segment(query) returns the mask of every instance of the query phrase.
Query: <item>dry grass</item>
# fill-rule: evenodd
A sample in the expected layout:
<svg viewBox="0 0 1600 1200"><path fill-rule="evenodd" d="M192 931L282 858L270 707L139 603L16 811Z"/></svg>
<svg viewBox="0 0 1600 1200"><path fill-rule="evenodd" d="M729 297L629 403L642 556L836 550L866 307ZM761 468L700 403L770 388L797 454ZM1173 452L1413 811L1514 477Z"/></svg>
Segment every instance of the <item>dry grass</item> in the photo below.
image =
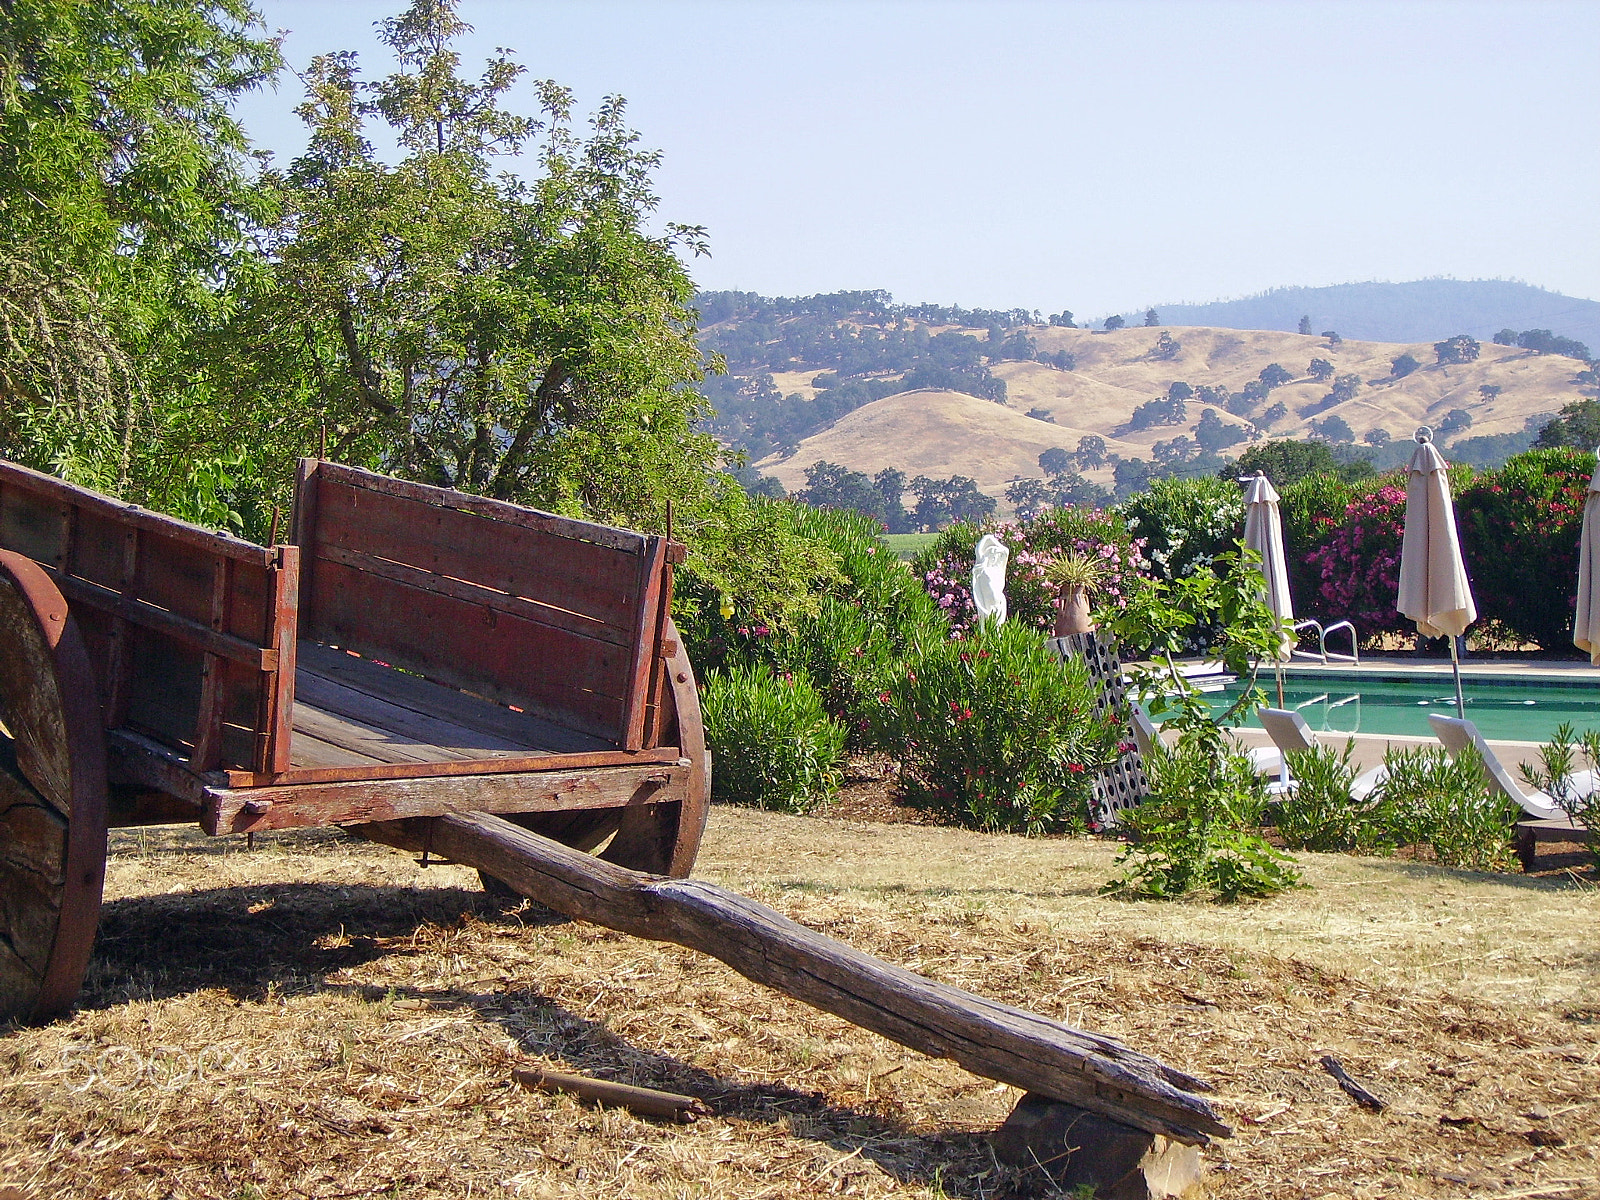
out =
<svg viewBox="0 0 1600 1200"><path fill-rule="evenodd" d="M504 914L486 905L471 873L452 866L421 871L405 856L322 832L271 839L252 853L184 831L117 835L100 952L83 1009L67 1022L0 1035L0 1179L39 1197L477 1196L740 1197L815 1195L1001 1197L1011 1190L981 1139L1018 1095L753 986L706 958L526 910ZM800 920L933 976L1112 1034L1213 1080L1240 1135L1210 1152L1213 1193L1229 1196L1599 1196L1600 1072L1595 890L1574 883L1477 876L1393 863L1308 856L1315 890L1246 909L1137 905L1097 898L1113 848L1092 842L1033 842L947 830L716 811L699 873L749 892ZM690 1127L659 1125L509 1086L510 1064L528 1058L703 1096L717 1115ZM1328 1051L1393 1105L1381 1116L1355 1108L1316 1065Z"/></svg>

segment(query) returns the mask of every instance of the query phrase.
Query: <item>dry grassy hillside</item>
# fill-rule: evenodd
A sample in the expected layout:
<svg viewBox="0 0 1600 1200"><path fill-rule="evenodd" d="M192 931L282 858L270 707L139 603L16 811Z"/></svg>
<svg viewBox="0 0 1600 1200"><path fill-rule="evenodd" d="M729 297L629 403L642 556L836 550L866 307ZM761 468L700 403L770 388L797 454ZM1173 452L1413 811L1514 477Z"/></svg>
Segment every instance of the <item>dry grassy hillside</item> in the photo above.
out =
<svg viewBox="0 0 1600 1200"><path fill-rule="evenodd" d="M1553 413L1586 393L1574 376L1584 367L1574 359L1484 343L1476 363L1438 366L1433 345L1346 341L1335 345L1320 336L1196 327L1132 328L1107 333L1076 329L1030 327L1040 351L1068 351L1077 358L1076 369L1067 372L1032 361L1006 361L991 368L1008 386L1005 406L956 393L921 391L892 396L857 410L800 443L794 454L766 458L758 466L791 489L803 485L805 467L822 458L870 473L888 467L931 476L968 475L997 497L1014 477L1041 476L1036 455L1050 445L1073 449L1084 434L1098 434L1120 456L1151 459L1154 442L1191 436L1206 404L1190 399L1186 423L1129 431L1125 426L1136 406L1163 396L1174 381L1224 387L1237 394L1269 364L1278 363L1294 378L1237 415L1217 409L1220 419L1266 438L1308 437L1312 421L1341 416L1360 440L1371 430L1383 428L1395 439L1408 438L1420 424L1436 424L1452 409L1463 409L1473 420L1461 437L1519 432L1529 417ZM1362 382L1352 399L1321 409L1331 385L1308 375L1312 358L1327 360L1337 376L1357 374ZM811 395L804 372L773 377L781 391ZM1392 360L1408 352L1423 366L1403 379L1391 377ZM1169 358L1155 350L1161 332L1169 333L1181 347ZM1281 401L1288 415L1268 424L1266 411ZM1480 390L1486 384L1502 389L1487 399ZM1247 446L1243 443L1223 452L1234 456ZM1109 470L1090 473L1107 483ZM1049 419L1029 418L1030 409Z"/></svg>

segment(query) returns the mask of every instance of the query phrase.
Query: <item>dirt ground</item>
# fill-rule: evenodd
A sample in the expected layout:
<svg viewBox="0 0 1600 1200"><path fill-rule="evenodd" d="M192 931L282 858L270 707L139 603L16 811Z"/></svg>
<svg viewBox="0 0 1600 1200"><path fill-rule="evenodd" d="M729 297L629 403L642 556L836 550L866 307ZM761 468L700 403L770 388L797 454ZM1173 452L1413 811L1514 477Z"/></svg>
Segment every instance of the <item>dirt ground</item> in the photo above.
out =
<svg viewBox="0 0 1600 1200"><path fill-rule="evenodd" d="M919 1055L748 983L711 959L523 908L506 912L486 901L473 873L319 831L243 842L166 829L116 834L99 949L82 1009L45 1029L0 1029L0 1180L34 1197L719 1197L850 1196L990 1199L1021 1194L981 1136L1005 1117L1019 1093ZM821 820L717 809L696 873L752 895L798 920L930 976L1123 1039L1209 1081L1237 1136L1207 1149L1210 1194L1231 1197L1600 1197L1600 892L1585 876L1478 876L1390 860L1303 855L1311 888L1258 906L1148 905L1098 897L1117 847L1104 841L1022 839L851 817ZM510 1067L530 1061L699 1095L715 1114L690 1126L665 1125L514 1087ZM1381 1115L1356 1107L1318 1065L1330 1053L1390 1105ZM881 794L863 785L850 803L881 805Z"/></svg>

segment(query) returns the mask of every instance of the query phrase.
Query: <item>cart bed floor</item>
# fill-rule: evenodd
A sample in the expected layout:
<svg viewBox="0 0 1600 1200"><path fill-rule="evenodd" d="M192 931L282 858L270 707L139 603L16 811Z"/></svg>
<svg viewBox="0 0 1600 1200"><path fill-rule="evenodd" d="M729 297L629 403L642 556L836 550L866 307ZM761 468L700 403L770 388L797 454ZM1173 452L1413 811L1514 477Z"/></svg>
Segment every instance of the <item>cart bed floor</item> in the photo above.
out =
<svg viewBox="0 0 1600 1200"><path fill-rule="evenodd" d="M612 750L615 744L423 679L320 643L298 642L291 756L293 768L323 768L372 764L431 763Z"/></svg>

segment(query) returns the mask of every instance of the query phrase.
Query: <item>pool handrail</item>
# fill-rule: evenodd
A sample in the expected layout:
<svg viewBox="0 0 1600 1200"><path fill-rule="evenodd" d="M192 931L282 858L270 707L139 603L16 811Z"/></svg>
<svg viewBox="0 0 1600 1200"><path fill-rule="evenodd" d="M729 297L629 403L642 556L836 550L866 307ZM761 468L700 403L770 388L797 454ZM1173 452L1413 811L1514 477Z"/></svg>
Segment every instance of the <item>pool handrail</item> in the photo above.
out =
<svg viewBox="0 0 1600 1200"><path fill-rule="evenodd" d="M1315 629L1318 641L1318 652L1291 650L1291 655L1317 659L1324 665L1328 665L1331 659L1360 665L1358 638L1355 628L1350 620L1341 620L1325 627L1317 619L1307 618L1293 623L1290 627L1291 632L1297 635L1304 629ZM1352 640L1352 651L1350 655L1332 653L1327 648L1327 636L1340 630L1348 630Z"/></svg>
<svg viewBox="0 0 1600 1200"><path fill-rule="evenodd" d="M1342 620L1319 630L1319 643L1324 663L1331 658L1343 661L1348 661L1355 665L1360 666L1358 636L1352 622L1348 620ZM1349 631L1352 641L1352 653L1348 656L1332 653L1327 650L1326 641L1328 635L1342 629Z"/></svg>

